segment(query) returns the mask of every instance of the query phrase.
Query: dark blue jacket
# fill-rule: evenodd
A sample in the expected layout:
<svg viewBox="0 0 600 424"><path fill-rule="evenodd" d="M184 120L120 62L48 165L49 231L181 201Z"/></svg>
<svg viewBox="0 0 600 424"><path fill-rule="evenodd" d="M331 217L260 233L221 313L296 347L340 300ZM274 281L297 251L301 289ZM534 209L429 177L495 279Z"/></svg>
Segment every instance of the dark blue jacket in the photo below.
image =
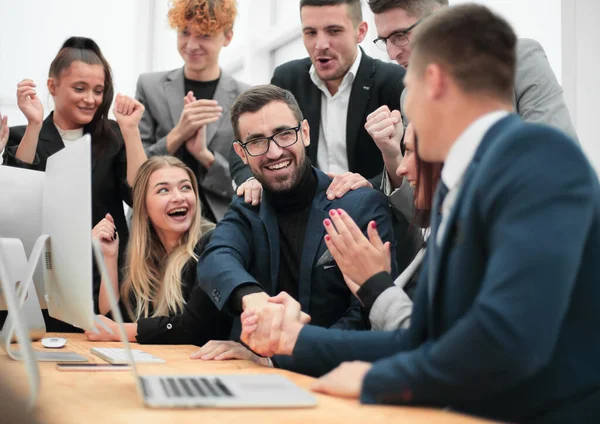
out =
<svg viewBox="0 0 600 424"><path fill-rule="evenodd" d="M313 324L324 327L334 327L344 329L364 329L365 325L358 300L352 295L332 257L325 262L318 260L327 257L324 239L325 233L323 222L328 216L328 210L343 208L366 234L368 221L375 220L382 240L392 242L392 259L395 255L390 213L387 198L381 193L372 189L363 188L349 192L342 199L328 200L325 193L332 179L316 168L312 168L317 178L317 187L307 225L299 273L298 292L302 310L311 315ZM266 199L258 206L248 205L243 198L235 196L229 210L217 226L207 247L198 264L198 282L220 309L226 308L232 292L240 285L246 283L258 283L268 295L277 295L277 288L280 254L279 233L276 213ZM393 274L397 273L395 261L392 262Z"/></svg>
<svg viewBox="0 0 600 424"><path fill-rule="evenodd" d="M360 360L374 362L363 382L361 401L366 403L448 406L453 409L505 421L574 422L600 422L600 212L600 188L597 176L579 146L560 132L541 125L524 123L514 114L493 125L485 136L465 174L441 244L433 255L429 246L418 288L410 330L391 332L335 332L308 326L303 329L294 350L294 359L304 372L320 375L345 361ZM429 241L437 240L435 224Z"/></svg>

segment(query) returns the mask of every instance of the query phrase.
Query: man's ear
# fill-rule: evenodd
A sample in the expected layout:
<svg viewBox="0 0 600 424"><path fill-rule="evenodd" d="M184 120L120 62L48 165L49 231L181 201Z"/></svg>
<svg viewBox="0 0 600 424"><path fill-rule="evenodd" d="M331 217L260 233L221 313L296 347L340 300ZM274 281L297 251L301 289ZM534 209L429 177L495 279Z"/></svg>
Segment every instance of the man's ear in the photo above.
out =
<svg viewBox="0 0 600 424"><path fill-rule="evenodd" d="M360 44L365 38L367 34L368 30L368 26L367 22L363 21L358 25L357 30L357 44Z"/></svg>
<svg viewBox="0 0 600 424"><path fill-rule="evenodd" d="M432 99L436 99L441 97L446 88L447 82L447 73L440 65L435 63L432 63L426 66L424 78L426 83L428 96Z"/></svg>
<svg viewBox="0 0 600 424"><path fill-rule="evenodd" d="M233 30L227 30L224 32L225 38L225 40L223 46L225 47L229 45L232 39L233 35Z"/></svg>
<svg viewBox="0 0 600 424"><path fill-rule="evenodd" d="M48 78L47 83L47 87L50 95L54 96L56 92L56 82L55 78Z"/></svg>
<svg viewBox="0 0 600 424"><path fill-rule="evenodd" d="M238 142L234 142L233 145L234 149L236 153L242 160L246 166L248 163L248 159L245 150Z"/></svg>
<svg viewBox="0 0 600 424"><path fill-rule="evenodd" d="M303 145L307 148L310 144L310 129L308 121L304 119L301 124L301 128Z"/></svg>

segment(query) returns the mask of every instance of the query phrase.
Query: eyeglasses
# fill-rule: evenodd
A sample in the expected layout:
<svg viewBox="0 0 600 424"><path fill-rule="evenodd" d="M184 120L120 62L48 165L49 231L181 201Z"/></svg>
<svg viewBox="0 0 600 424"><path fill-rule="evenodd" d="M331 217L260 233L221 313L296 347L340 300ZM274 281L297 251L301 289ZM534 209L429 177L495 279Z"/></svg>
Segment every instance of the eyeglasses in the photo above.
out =
<svg viewBox="0 0 600 424"><path fill-rule="evenodd" d="M409 27L407 29L394 32L387 37L379 37L372 41L381 51L386 52L387 50L387 41L389 40L394 46L400 47L405 46L408 42L408 34L421 22L419 20Z"/></svg>
<svg viewBox="0 0 600 424"><path fill-rule="evenodd" d="M268 137L260 137L249 140L244 143L237 141L250 156L260 156L268 152L270 142L273 141L278 147L283 148L291 146L298 141L298 133L303 123L299 122L298 126L281 130Z"/></svg>

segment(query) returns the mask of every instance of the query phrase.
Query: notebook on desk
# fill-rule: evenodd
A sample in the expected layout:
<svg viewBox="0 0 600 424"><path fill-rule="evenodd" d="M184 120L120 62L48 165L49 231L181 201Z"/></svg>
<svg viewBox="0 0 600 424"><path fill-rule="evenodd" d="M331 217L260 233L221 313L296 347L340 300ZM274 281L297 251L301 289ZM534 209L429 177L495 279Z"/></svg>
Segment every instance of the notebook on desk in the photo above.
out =
<svg viewBox="0 0 600 424"><path fill-rule="evenodd" d="M141 376L133 359L132 351L126 336L120 311L117 306L113 311L113 317L117 323L124 346L124 351L128 358L138 391L146 406L156 408L183 408L204 407L227 408L287 408L314 407L317 403L316 397L298 386L285 377L277 374L252 374L202 375L193 374L185 375L157 375ZM111 304L117 305L116 299L98 242L93 241L94 255L102 275L106 280Z"/></svg>

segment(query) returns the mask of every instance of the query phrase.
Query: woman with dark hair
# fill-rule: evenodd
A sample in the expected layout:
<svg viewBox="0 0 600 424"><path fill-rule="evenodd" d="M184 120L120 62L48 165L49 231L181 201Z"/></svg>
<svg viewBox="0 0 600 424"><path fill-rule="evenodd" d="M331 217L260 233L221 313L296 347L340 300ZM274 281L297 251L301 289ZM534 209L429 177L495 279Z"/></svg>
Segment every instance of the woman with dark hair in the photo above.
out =
<svg viewBox="0 0 600 424"><path fill-rule="evenodd" d="M142 104L127 96L117 95L113 111L117 122L107 119L114 93L111 69L96 43L89 38L71 37L63 45L51 64L47 84L48 89L53 98L55 107L44 121L43 106L36 92L36 84L31 80L22 80L17 87L18 106L27 119L28 125L11 128L4 154L5 165L45 171L47 160L53 154L79 139L85 133L90 133L92 141L92 218L90 229L108 214L112 216L121 240L122 252L129 238L122 202L131 203L131 185L139 167L147 159L141 141L138 124L144 111ZM100 281L96 274L94 284L94 295L97 302ZM57 330L50 324L48 331ZM60 330L68 330L61 326Z"/></svg>
<svg viewBox="0 0 600 424"><path fill-rule="evenodd" d="M344 276L349 287L369 312L369 319L374 330L388 330L409 327L412 310L412 301L407 292L412 294L419 276L429 231L430 214L434 192L441 175L442 164L433 164L422 161L416 153L417 139L411 124L407 127L402 147L403 159L396 172L398 176L402 176L414 189L414 197L415 215L411 221L424 231L424 243L412 262L394 282L389 272L391 260L389 252L389 242L382 244L373 221L368 228L368 238L364 236L349 216L341 210L325 221L325 228L328 234L324 240Z"/></svg>

